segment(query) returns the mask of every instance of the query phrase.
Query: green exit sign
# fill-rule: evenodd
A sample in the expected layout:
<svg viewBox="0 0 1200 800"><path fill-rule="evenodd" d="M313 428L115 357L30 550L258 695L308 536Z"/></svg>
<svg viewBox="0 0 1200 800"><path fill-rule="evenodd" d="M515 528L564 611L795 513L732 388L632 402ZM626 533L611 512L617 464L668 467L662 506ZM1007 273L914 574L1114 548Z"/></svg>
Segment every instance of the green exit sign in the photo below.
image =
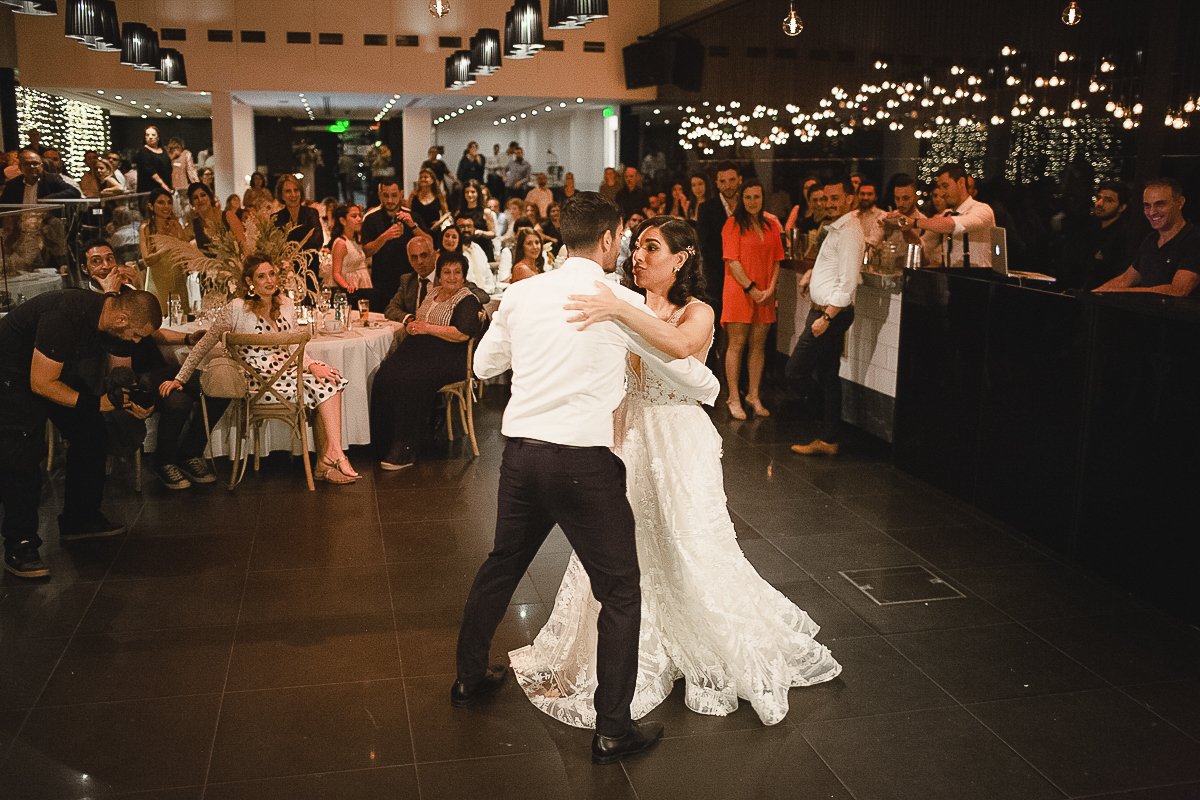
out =
<svg viewBox="0 0 1200 800"><path fill-rule="evenodd" d="M349 128L350 124L349 120L338 120L328 126L328 131L332 133L338 133L338 134L346 132Z"/></svg>
<svg viewBox="0 0 1200 800"><path fill-rule="evenodd" d="M615 109L611 106L606 106L603 110L603 115L606 119L615 115Z"/></svg>

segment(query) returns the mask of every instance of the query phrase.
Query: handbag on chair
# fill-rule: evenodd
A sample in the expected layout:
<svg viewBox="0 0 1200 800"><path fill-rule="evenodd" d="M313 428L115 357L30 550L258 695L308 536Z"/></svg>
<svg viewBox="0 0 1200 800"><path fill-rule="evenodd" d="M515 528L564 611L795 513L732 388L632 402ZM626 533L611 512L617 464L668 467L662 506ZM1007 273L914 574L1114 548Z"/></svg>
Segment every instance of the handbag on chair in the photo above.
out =
<svg viewBox="0 0 1200 800"><path fill-rule="evenodd" d="M249 392L249 387L245 373L236 361L226 356L213 356L202 369L200 379L202 393L210 397L236 399L246 397Z"/></svg>

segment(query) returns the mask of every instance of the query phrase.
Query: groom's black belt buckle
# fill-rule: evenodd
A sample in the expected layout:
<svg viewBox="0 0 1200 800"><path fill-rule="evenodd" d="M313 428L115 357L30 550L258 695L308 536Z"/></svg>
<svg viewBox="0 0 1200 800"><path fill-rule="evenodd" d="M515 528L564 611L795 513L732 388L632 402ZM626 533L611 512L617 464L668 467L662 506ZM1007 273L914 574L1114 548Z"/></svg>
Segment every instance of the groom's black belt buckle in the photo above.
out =
<svg viewBox="0 0 1200 800"><path fill-rule="evenodd" d="M586 450L597 449L593 446L578 446L549 442L536 439L521 437L510 437L510 441L522 446L527 446L547 448L574 450Z"/></svg>

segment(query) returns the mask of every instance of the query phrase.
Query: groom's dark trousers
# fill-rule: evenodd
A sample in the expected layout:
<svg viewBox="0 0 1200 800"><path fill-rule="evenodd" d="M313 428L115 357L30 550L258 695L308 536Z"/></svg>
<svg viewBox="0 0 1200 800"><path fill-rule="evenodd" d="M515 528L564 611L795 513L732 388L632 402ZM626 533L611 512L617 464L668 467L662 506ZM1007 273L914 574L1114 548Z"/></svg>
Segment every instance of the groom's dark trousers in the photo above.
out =
<svg viewBox="0 0 1200 800"><path fill-rule="evenodd" d="M467 601L457 647L457 676L468 688L479 683L487 667L491 641L518 584L555 523L561 527L589 577L594 596L602 607L598 617L596 713L598 734L618 737L627 731L631 723L630 708L636 684L641 603L633 515L626 497L624 463L606 447L568 447L530 439L513 438L506 441L500 476L495 546L476 576Z"/></svg>

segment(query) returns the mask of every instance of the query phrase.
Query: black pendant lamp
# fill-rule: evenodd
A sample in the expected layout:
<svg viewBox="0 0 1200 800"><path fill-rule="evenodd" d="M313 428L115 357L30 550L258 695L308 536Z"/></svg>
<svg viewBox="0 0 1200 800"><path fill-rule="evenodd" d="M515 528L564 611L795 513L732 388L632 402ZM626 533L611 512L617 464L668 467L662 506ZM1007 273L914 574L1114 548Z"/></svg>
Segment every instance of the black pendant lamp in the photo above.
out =
<svg viewBox="0 0 1200 800"><path fill-rule="evenodd" d="M513 39L515 47L519 49L524 49L532 53L545 47L544 43L540 0L517 0L512 9L513 18Z"/></svg>
<svg viewBox="0 0 1200 800"><path fill-rule="evenodd" d="M160 63L158 41L157 34L145 24L136 22L122 24L122 43L120 63L141 71L157 71Z"/></svg>
<svg viewBox="0 0 1200 800"><path fill-rule="evenodd" d="M504 57L514 60L521 60L528 59L533 57L533 52L517 46L515 39L514 10L505 11L505 36Z"/></svg>
<svg viewBox="0 0 1200 800"><path fill-rule="evenodd" d="M502 67L500 33L498 29L482 28L470 39L471 51L471 74L485 76L494 74Z"/></svg>
<svg viewBox="0 0 1200 800"><path fill-rule="evenodd" d="M155 80L158 84L179 88L186 87L187 83L185 64L183 57L178 50L171 48L160 48L160 61Z"/></svg>
<svg viewBox="0 0 1200 800"><path fill-rule="evenodd" d="M570 30L583 28L585 23L574 17L575 7L579 4L574 0L549 0L549 17L548 28L556 30Z"/></svg>
<svg viewBox="0 0 1200 800"><path fill-rule="evenodd" d="M120 52L122 43L121 38L121 28L118 18L115 0L105 0L101 10L101 25L103 32L101 38L93 44L89 45L89 49L98 52Z"/></svg>
<svg viewBox="0 0 1200 800"><path fill-rule="evenodd" d="M572 15L575 19L585 24L593 20L607 18L609 15L608 0L570 0L569 5L573 5Z"/></svg>
<svg viewBox="0 0 1200 800"><path fill-rule="evenodd" d="M470 52L466 50L459 50L447 57L446 62L445 88L452 90L459 90L476 82L470 71Z"/></svg>
<svg viewBox="0 0 1200 800"><path fill-rule="evenodd" d="M58 10L57 5L57 0L0 0L0 4L6 5L12 7L14 13L35 16L49 16L56 15Z"/></svg>
<svg viewBox="0 0 1200 800"><path fill-rule="evenodd" d="M89 46L104 37L104 10L106 5L105 0L68 0L66 9L65 22L65 37L80 41Z"/></svg>

